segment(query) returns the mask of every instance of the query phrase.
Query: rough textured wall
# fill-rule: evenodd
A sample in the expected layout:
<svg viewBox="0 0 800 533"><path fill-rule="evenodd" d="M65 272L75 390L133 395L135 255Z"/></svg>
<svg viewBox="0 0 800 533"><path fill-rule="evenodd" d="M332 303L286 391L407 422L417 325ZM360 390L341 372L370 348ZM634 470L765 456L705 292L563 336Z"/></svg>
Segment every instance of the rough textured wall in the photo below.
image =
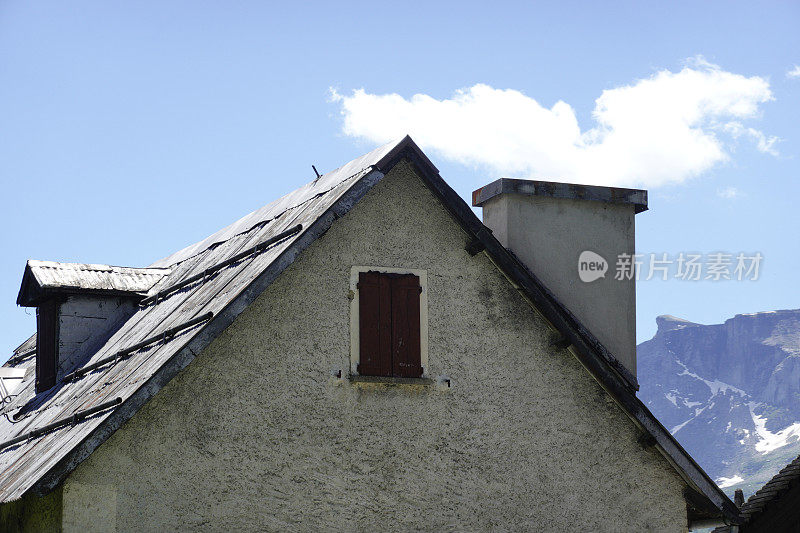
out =
<svg viewBox="0 0 800 533"><path fill-rule="evenodd" d="M62 491L60 487L43 498L28 495L18 500L0 505L0 531L6 533L29 532L36 532L49 533L62 531Z"/></svg>
<svg viewBox="0 0 800 533"><path fill-rule="evenodd" d="M313 530L380 531L385 530L684 531L686 515L681 480L657 453L639 448L633 424L568 352L550 353L547 327L483 254L471 258L463 249L466 237L421 182L402 162L346 216L302 255L236 322L65 481L65 530L83 532L93 519L91 509L113 504L117 530ZM453 379L449 391L432 386L357 384L332 377L332 369L348 369L349 345L348 278L352 264L427 269L429 287L429 374Z"/></svg>

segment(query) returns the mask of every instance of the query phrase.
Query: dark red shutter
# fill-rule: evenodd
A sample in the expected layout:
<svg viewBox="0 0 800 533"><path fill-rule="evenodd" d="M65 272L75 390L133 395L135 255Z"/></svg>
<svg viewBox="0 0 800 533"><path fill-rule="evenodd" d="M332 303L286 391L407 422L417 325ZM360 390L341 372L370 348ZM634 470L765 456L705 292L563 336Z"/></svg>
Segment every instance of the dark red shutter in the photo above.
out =
<svg viewBox="0 0 800 533"><path fill-rule="evenodd" d="M360 359L358 369L359 375L392 376L391 353L391 286L388 278L376 272L360 272L359 277L359 309Z"/></svg>
<svg viewBox="0 0 800 533"><path fill-rule="evenodd" d="M399 377L420 377L422 373L420 347L420 293L421 289L418 276L412 275L391 276L392 298L392 375Z"/></svg>
<svg viewBox="0 0 800 533"><path fill-rule="evenodd" d="M36 393L51 389L56 384L57 343L57 302L48 300L37 307L37 334L36 357Z"/></svg>

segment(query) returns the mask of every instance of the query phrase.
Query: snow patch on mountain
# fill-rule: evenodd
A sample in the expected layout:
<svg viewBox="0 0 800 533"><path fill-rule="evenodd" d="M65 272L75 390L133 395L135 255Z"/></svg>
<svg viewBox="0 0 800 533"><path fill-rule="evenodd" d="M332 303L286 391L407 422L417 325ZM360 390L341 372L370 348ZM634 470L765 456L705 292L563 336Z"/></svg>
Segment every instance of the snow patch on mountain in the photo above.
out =
<svg viewBox="0 0 800 533"><path fill-rule="evenodd" d="M797 422L775 433L771 432L766 428L767 418L756 414L754 410L758 405L752 402L748 404L750 410L751 416L755 425L757 435L759 439L755 445L755 449L762 454L766 454L791 443L800 440L800 422Z"/></svg>
<svg viewBox="0 0 800 533"><path fill-rule="evenodd" d="M693 417L689 419L678 425L673 427L670 431L671 434L674 435L695 418Z"/></svg>
<svg viewBox="0 0 800 533"><path fill-rule="evenodd" d="M683 367L683 372L678 375L680 376L687 375L700 381L701 381L707 385L711 391L712 396L715 395L721 391L725 392L730 391L737 393L744 397L748 396L746 392L729 384L716 379L712 381L705 379L690 371L686 365L680 360L676 359L676 363Z"/></svg>
<svg viewBox="0 0 800 533"><path fill-rule="evenodd" d="M745 480L737 474L729 478L721 477L716 480L715 481L720 488L724 488L728 487L733 486Z"/></svg>

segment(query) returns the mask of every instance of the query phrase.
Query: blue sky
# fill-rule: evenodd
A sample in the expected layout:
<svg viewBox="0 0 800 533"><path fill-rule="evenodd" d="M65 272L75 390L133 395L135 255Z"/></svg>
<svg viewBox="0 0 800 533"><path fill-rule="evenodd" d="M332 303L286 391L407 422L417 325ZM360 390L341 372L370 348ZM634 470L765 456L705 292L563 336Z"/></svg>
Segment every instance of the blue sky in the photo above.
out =
<svg viewBox="0 0 800 533"><path fill-rule="evenodd" d="M638 185L650 190L650 211L637 216L637 249L642 252L761 252L764 257L759 281L641 281L638 285L638 328L641 341L654 334L654 317L666 313L709 324L739 313L800 307L798 238L800 78L786 76L800 61L800 4L787 2L583 3L452 3L82 2L7 2L0 4L0 173L3 183L0 312L0 345L7 355L35 329L34 312L14 306L26 258L143 266L197 240L313 178L311 165L327 171L378 145L377 139L407 124L452 186L466 199L473 190L501 176L559 178ZM479 144L489 130L520 144L512 154L478 150L480 157L467 157L453 149L450 132L422 119L414 102L427 102L433 110L462 105L469 96L484 124L473 120L462 133ZM537 146L554 116L554 126L573 120L585 145L577 152L567 138ZM717 144L704 154L678 142L688 131ZM686 131L669 121L699 104L704 114ZM592 114L602 94L615 103L605 124ZM531 113L515 119L503 102L522 102ZM639 165L626 165L627 143L635 143ZM686 87L709 91L702 104L695 103ZM499 107L476 105L492 99ZM593 132L609 142L586 138ZM729 103L709 112L718 101Z"/></svg>

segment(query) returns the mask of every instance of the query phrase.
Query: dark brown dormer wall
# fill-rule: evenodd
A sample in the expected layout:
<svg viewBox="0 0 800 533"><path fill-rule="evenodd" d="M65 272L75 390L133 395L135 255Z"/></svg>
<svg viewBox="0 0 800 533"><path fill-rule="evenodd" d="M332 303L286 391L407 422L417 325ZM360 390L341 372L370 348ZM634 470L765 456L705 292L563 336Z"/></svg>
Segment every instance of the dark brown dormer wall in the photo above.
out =
<svg viewBox="0 0 800 533"><path fill-rule="evenodd" d="M36 310L37 327L36 379L35 384L37 393L45 391L53 387L56 382L58 359L58 302L54 299L40 303Z"/></svg>

